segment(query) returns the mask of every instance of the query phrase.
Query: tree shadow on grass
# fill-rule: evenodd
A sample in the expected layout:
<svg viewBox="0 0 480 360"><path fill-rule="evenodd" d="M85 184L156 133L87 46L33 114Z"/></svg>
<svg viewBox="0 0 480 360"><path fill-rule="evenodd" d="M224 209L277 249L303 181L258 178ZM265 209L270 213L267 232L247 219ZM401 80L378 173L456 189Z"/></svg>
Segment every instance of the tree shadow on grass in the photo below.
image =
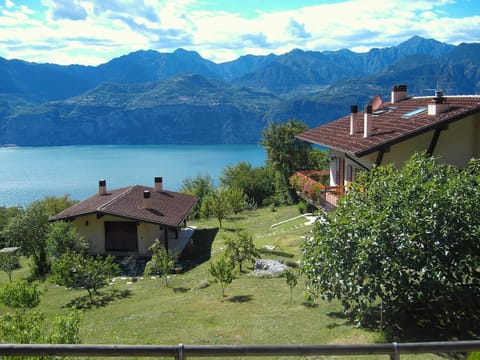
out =
<svg viewBox="0 0 480 360"><path fill-rule="evenodd" d="M110 289L109 290L95 294L91 298L88 294L74 299L62 307L73 308L83 310L89 310L93 308L99 308L104 307L116 300L131 297L131 291L127 289L126 290Z"/></svg>
<svg viewBox="0 0 480 360"><path fill-rule="evenodd" d="M172 290L176 293L185 293L191 290L189 288L181 287L172 288L174 289Z"/></svg>
<svg viewBox="0 0 480 360"><path fill-rule="evenodd" d="M385 312L383 316L383 324L380 324L380 306L372 306L367 311L361 321L361 327L366 330L371 331L375 331L382 330L386 341L409 342L445 341L466 340L477 340L480 336L480 310L475 314L470 314L457 319L450 319L439 310L430 313L420 310L412 310L400 313L390 314ZM346 320L348 324L354 324L353 318L349 315L343 312L331 312L327 314L330 318Z"/></svg>
<svg viewBox="0 0 480 360"><path fill-rule="evenodd" d="M446 322L442 316L436 316L428 317L423 314L416 316L419 314L408 314L392 316L389 320L385 327L385 337L390 341L416 342L421 341L445 341L468 340L477 340L480 335L480 312L464 318Z"/></svg>
<svg viewBox="0 0 480 360"><path fill-rule="evenodd" d="M189 243L184 250L178 260L178 263L184 264L187 269L192 268L201 264L207 261L211 258L212 245L219 230L218 226L217 228L203 229L196 229Z"/></svg>
<svg viewBox="0 0 480 360"><path fill-rule="evenodd" d="M253 300L253 296L251 295L237 295L229 298L228 301L234 303L245 303L250 302Z"/></svg>

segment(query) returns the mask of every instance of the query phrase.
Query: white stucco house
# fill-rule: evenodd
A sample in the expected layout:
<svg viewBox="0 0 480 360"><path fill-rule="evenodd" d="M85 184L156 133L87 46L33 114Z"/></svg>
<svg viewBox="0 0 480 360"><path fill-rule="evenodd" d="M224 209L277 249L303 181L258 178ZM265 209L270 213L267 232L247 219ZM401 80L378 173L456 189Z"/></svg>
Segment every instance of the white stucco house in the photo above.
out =
<svg viewBox="0 0 480 360"><path fill-rule="evenodd" d="M50 218L51 221L72 221L79 233L84 236L89 245L89 251L94 254L128 255L133 254L146 256L150 255L149 248L157 238L168 249L175 249L182 250L192 234L194 229L186 226L186 219L198 200L196 196L165 190L163 188L163 181L162 177L155 177L155 187L136 185L111 190L107 190L106 181L100 179L98 193L70 207Z"/></svg>
<svg viewBox="0 0 480 360"><path fill-rule="evenodd" d="M391 100L385 103L377 96L359 113L357 105L352 105L350 114L341 118L299 134L297 138L307 142L328 148L330 156L330 188L335 190L336 195L343 193L348 184L355 181L356 174L360 171L369 170L374 164L378 165L392 163L399 168L413 153L424 151L436 157L439 161L461 167L465 166L471 158L478 158L480 154L480 95L445 96L438 90L433 97L412 97L408 95L407 85L397 85L392 87ZM336 196L325 196L325 200L334 205Z"/></svg>

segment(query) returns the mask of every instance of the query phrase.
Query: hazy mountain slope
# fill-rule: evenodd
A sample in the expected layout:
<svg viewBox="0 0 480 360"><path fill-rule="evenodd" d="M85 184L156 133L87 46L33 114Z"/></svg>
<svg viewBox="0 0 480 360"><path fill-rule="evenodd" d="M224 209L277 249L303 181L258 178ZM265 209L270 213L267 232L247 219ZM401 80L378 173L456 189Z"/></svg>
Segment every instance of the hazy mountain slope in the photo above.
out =
<svg viewBox="0 0 480 360"><path fill-rule="evenodd" d="M170 54L153 51L138 51L115 59L96 67L28 63L23 61L0 59L0 144L35 145L102 144L151 144L174 143L204 144L227 143L254 143L260 140L262 130L268 122L296 118L305 122L310 126L316 126L348 113L351 104L365 105L377 93L388 101L392 84L407 83L410 95L432 95L435 88L440 87L448 94L478 93L480 81L480 44L464 44L454 46L416 37L394 47L373 50L360 54L345 50L330 52L317 52L293 50L284 55L244 56L232 62L217 64L204 59L198 53L180 49Z"/></svg>

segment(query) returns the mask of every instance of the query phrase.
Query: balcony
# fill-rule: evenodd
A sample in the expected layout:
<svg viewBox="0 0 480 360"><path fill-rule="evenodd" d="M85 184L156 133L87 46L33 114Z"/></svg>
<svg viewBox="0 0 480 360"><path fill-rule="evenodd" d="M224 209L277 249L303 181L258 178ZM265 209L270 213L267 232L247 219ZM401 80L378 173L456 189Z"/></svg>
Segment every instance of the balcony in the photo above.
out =
<svg viewBox="0 0 480 360"><path fill-rule="evenodd" d="M297 172L290 177L290 184L296 191L299 196L309 203L318 208L328 211L334 210L337 206L337 202L340 197L345 194L345 187L341 186L332 186L328 185L329 181L329 170L323 170L321 171L301 171Z"/></svg>

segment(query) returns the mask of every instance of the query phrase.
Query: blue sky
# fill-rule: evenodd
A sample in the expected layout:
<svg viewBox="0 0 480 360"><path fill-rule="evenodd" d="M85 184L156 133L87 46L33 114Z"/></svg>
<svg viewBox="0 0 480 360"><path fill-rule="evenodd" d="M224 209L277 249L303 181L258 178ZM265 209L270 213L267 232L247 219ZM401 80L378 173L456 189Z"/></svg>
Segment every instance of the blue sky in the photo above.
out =
<svg viewBox="0 0 480 360"><path fill-rule="evenodd" d="M393 46L416 35L453 44L464 42L480 42L480 0L329 0L325 1L313 0L128 0L0 0L0 57L52 63L97 65L119 56L141 49L152 49L162 52L170 52L180 48L198 51L203 57L218 63L235 59L246 54L263 55L271 53L282 54L296 48L319 51L347 48L359 52L367 51L372 48Z"/></svg>

